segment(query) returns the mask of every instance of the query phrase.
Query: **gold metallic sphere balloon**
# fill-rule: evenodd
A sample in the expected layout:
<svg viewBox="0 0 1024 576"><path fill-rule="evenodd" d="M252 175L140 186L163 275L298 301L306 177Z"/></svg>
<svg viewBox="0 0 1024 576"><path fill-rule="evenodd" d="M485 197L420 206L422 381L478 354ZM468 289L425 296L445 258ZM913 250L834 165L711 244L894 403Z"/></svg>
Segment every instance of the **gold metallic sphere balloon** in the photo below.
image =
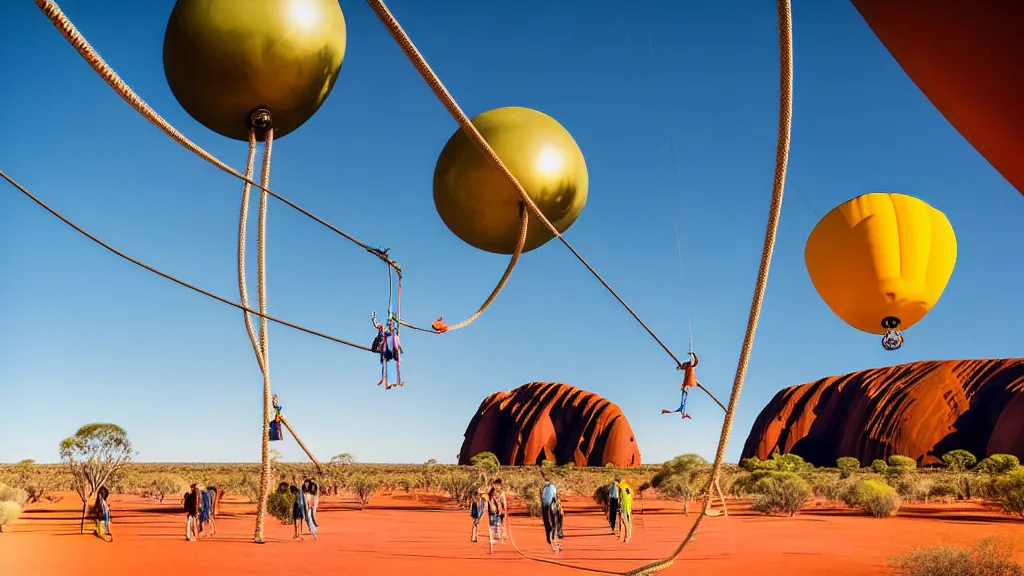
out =
<svg viewBox="0 0 1024 576"><path fill-rule="evenodd" d="M299 127L315 113L327 98L339 74L346 48L346 25L338 0L177 0L170 16L164 38L163 55L165 74L171 89L181 106L196 120L211 130L230 138L247 141L251 114L256 108L267 108L271 113L275 137L281 137Z"/></svg>
<svg viewBox="0 0 1024 576"><path fill-rule="evenodd" d="M570 134L556 120L536 110L518 107L506 107L487 111L473 118L473 123L552 224L561 232L565 232L581 214L588 196L588 172L583 154ZM503 254L513 254L520 230L519 194L461 129L448 140L437 161L433 179L434 201L438 213L448 228L463 241L481 250ZM549 230L531 213L524 252L537 248L553 238Z"/></svg>

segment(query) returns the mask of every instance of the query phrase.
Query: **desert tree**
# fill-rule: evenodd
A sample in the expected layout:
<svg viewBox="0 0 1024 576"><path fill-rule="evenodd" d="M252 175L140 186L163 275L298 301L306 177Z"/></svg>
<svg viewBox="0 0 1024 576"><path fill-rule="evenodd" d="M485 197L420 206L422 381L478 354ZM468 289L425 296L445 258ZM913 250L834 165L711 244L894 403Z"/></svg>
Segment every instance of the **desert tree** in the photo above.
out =
<svg viewBox="0 0 1024 576"><path fill-rule="evenodd" d="M88 503L113 474L128 464L133 456L132 445L124 429L114 424L106 423L93 423L82 426L74 435L64 439L60 444L60 458L72 478L73 488L82 500L82 513L79 533L84 533L85 516Z"/></svg>

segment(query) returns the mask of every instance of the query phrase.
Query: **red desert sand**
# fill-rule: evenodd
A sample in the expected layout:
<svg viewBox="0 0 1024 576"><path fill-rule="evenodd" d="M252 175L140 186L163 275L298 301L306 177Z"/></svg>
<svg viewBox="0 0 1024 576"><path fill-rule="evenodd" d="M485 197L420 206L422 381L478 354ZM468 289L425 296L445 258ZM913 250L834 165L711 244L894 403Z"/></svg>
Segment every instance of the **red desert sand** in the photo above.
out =
<svg viewBox="0 0 1024 576"><path fill-rule="evenodd" d="M184 540L184 515L180 510L180 496L167 498L163 504L133 496L111 496L113 544L77 532L80 501L73 493L62 493L59 502L37 502L0 535L0 552L4 575L138 575L393 574L461 574L516 575L569 574L581 571L523 558L508 541L488 554L486 538L475 544L470 542L470 516L436 496L395 494L376 496L372 505L362 510L352 500L326 498L321 502L319 540L292 541L292 527L268 516L265 546L251 543L255 507L229 494L217 522L217 537L191 542ZM974 503L904 507L899 517L879 520L817 502L795 517L768 517L753 513L741 502L731 503L729 517L707 517L696 539L665 573L691 576L768 574L848 576L886 574L888 558L917 546L958 543L1000 534L1019 539L1024 536L1024 523ZM510 524L515 541L525 554L586 568L591 572L619 574L672 552L697 515L682 516L679 503L647 499L636 503L633 541L623 544L612 535L596 506L578 498L566 503L564 552L554 555L545 543L540 520L520 515L514 500Z"/></svg>

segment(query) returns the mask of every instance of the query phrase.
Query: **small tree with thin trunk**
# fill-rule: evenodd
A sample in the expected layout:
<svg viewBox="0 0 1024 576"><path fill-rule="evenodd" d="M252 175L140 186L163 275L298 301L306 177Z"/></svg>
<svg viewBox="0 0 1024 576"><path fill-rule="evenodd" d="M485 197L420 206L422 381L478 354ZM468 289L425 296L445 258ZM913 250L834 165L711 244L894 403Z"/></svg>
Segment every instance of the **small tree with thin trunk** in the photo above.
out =
<svg viewBox="0 0 1024 576"><path fill-rule="evenodd" d="M114 473L130 462L132 457L132 446L125 430L117 425L108 423L93 423L82 426L74 435L63 440L60 444L60 458L72 477L73 486L82 501L82 513L79 533L84 533L85 518L88 502L94 498L98 491Z"/></svg>

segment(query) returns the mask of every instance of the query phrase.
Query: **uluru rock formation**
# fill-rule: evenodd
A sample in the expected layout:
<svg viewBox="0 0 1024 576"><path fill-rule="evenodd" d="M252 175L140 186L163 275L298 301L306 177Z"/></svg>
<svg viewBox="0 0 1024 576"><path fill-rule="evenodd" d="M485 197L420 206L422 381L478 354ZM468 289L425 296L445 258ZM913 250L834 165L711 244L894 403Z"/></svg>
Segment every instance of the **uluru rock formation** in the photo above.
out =
<svg viewBox="0 0 1024 576"><path fill-rule="evenodd" d="M503 465L536 465L547 459L560 465L571 462L578 466L603 466L610 463L618 467L640 466L641 457L631 426L618 406L599 396L566 384L546 382L531 382L508 392L502 391L489 395L482 403L468 425L459 458L459 464L469 464L472 457L482 452L493 452Z"/></svg>
<svg viewBox="0 0 1024 576"><path fill-rule="evenodd" d="M1003 359L918 362L860 371L790 387L780 391L759 414L745 443L742 457L768 458L774 451L796 454L817 466L834 466L837 458L845 456L856 457L866 466L874 459L896 454L912 457L921 465L939 463L942 455L953 449L965 449L979 457L1000 453L1013 454L1024 459L1024 359Z"/></svg>

